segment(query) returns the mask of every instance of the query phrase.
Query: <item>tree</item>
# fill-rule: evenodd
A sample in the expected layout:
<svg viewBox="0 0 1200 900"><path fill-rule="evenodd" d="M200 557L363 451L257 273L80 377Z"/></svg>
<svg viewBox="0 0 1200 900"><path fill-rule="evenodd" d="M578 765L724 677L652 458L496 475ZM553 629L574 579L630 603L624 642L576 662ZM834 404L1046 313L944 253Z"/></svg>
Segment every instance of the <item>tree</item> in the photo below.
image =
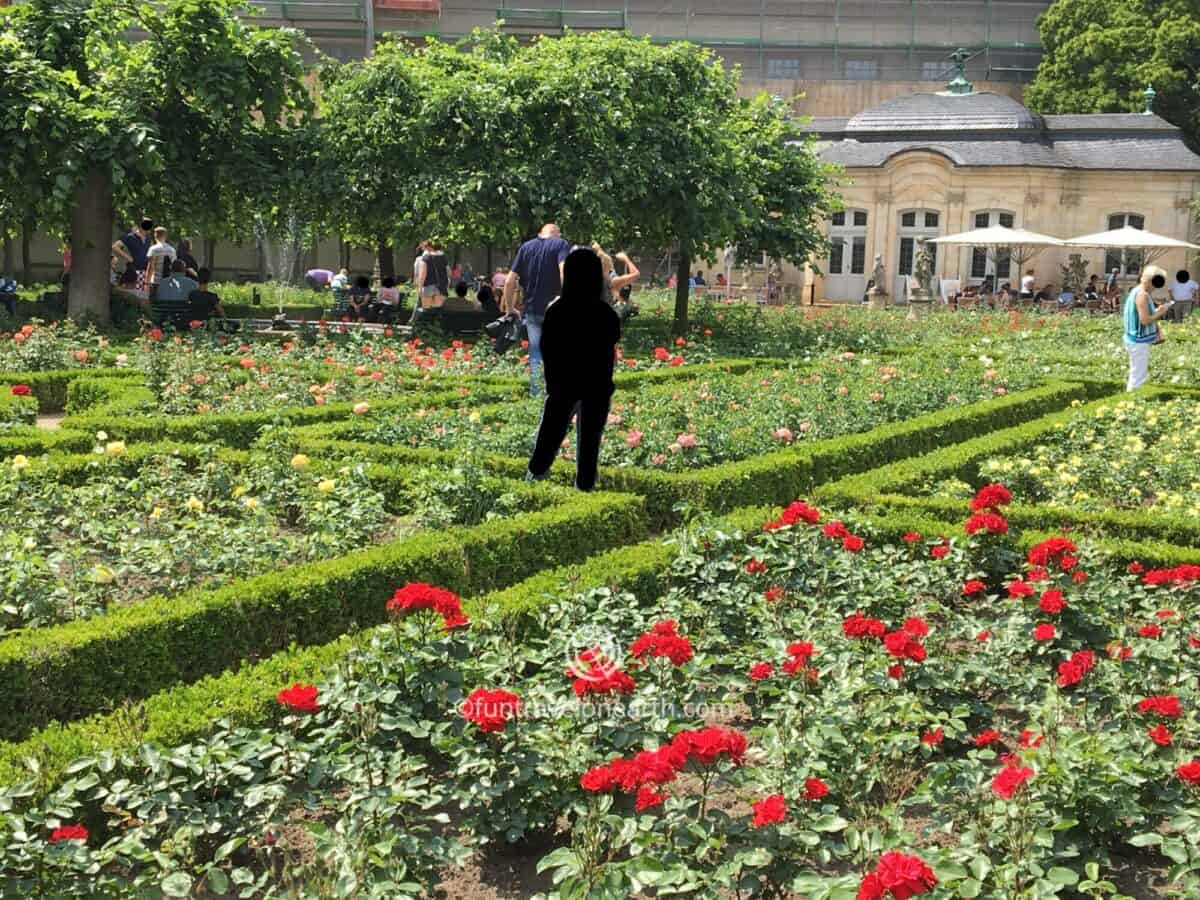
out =
<svg viewBox="0 0 1200 900"><path fill-rule="evenodd" d="M255 211L271 203L276 174L288 166L281 137L311 107L296 31L254 28L236 14L243 6L235 0L173 0L153 5L106 0L31 0L3 12L0 34L0 191L20 188L44 224L69 230L73 240L73 262L69 314L109 322L108 268L115 210L133 218L152 208L157 219L212 232L247 234Z"/></svg>
<svg viewBox="0 0 1200 900"><path fill-rule="evenodd" d="M1182 129L1191 148L1200 150L1200 0L1128 0L1118 3L1107 0L1057 0L1038 20L1044 52L1036 77L1024 94L1030 107L1044 113L1101 113L1142 111L1145 101L1142 93L1151 85L1157 93L1153 110Z"/></svg>

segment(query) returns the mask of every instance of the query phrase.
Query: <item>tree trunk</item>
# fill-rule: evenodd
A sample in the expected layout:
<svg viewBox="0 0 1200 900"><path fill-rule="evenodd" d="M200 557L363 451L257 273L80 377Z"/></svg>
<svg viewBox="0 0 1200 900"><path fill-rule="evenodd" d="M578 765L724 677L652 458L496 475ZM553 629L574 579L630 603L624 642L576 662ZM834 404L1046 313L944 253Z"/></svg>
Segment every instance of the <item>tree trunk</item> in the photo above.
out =
<svg viewBox="0 0 1200 900"><path fill-rule="evenodd" d="M677 282L676 289L673 328L674 335L686 337L688 326L688 308L690 296L689 283L691 259L690 252L681 247L676 274Z"/></svg>
<svg viewBox="0 0 1200 900"><path fill-rule="evenodd" d="M378 244L377 248L378 266L380 278L390 277L394 279L396 274L395 265L395 259L394 250L392 244L386 240L381 239Z"/></svg>
<svg viewBox="0 0 1200 900"><path fill-rule="evenodd" d="M213 238L205 238L204 243L204 261L203 266L211 270L215 270L215 255L217 239Z"/></svg>
<svg viewBox="0 0 1200 900"><path fill-rule="evenodd" d="M267 251L265 242L261 239L256 242L256 254L258 273L258 278L260 283L266 282L268 276L267 267Z"/></svg>
<svg viewBox="0 0 1200 900"><path fill-rule="evenodd" d="M339 268L345 268L349 269L352 249L349 243L339 236Z"/></svg>
<svg viewBox="0 0 1200 900"><path fill-rule="evenodd" d="M107 327L111 322L110 266L114 216L111 178L107 172L96 169L89 172L75 199L75 205L71 215L72 263L68 302L68 313L73 319L92 322L101 327Z"/></svg>
<svg viewBox="0 0 1200 900"><path fill-rule="evenodd" d="M0 267L0 274L11 278L15 273L15 256L14 243L11 236L5 232L3 240L3 258L2 267Z"/></svg>
<svg viewBox="0 0 1200 900"><path fill-rule="evenodd" d="M22 230L22 242L21 246L22 256L22 282L26 287L34 283L32 262L31 245L34 231L36 227L36 222L30 215L24 219Z"/></svg>

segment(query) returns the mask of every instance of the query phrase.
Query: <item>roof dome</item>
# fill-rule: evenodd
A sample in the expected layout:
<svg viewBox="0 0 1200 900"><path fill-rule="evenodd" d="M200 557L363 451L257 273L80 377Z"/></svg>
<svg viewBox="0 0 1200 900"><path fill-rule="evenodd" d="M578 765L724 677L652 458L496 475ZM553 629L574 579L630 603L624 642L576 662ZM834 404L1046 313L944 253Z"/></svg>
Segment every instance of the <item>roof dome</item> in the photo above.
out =
<svg viewBox="0 0 1200 900"><path fill-rule="evenodd" d="M951 131L969 134L982 131L1028 131L1042 128L1039 119L1019 102L1007 96L989 92L974 92L965 94L929 93L901 96L859 113L847 121L845 129L846 134L861 133L910 131L916 132Z"/></svg>

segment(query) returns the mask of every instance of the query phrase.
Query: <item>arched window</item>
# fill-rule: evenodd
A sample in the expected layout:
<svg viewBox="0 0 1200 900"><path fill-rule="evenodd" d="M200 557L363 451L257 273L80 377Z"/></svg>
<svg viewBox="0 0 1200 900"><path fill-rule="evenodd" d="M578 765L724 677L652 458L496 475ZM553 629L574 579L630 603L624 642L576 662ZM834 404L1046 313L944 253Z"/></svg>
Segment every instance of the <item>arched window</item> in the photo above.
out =
<svg viewBox="0 0 1200 900"><path fill-rule="evenodd" d="M1122 275L1138 275L1143 267L1143 254L1141 250L1133 249L1124 250L1118 249L1110 249L1106 251L1104 269L1106 273L1118 268ZM1109 214L1107 221L1107 230L1113 230L1128 227L1144 231L1145 221L1144 215L1130 212Z"/></svg>
<svg viewBox="0 0 1200 900"><path fill-rule="evenodd" d="M854 209L835 212L831 217L829 230L830 252L827 271L827 275L861 275L865 273L867 211Z"/></svg>
<svg viewBox="0 0 1200 900"><path fill-rule="evenodd" d="M972 247L970 278L974 280L983 280L989 275L993 275L995 285L1011 278L1011 254L1006 250L998 250L991 254L986 247ZM1011 229L1014 224L1014 213L1002 210L983 210L973 213L973 229L981 229L998 225Z"/></svg>

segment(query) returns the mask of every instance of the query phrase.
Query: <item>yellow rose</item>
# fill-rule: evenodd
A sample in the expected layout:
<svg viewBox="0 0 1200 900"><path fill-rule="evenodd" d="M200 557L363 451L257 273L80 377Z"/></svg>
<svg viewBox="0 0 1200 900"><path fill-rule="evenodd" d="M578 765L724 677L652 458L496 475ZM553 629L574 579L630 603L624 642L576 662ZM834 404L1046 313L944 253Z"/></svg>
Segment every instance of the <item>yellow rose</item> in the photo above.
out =
<svg viewBox="0 0 1200 900"><path fill-rule="evenodd" d="M29 458L21 454L18 454L12 458L12 465L13 469L19 471L28 468L30 464Z"/></svg>
<svg viewBox="0 0 1200 900"><path fill-rule="evenodd" d="M293 468L298 470L306 468L310 464L311 460L307 455L298 453L291 458L291 465Z"/></svg>
<svg viewBox="0 0 1200 900"><path fill-rule="evenodd" d="M236 499L241 497L247 493L248 489L245 485L239 485L235 487L232 493L233 498Z"/></svg>
<svg viewBox="0 0 1200 900"><path fill-rule="evenodd" d="M318 483L317 487L320 492L328 494L333 492L336 488L336 484L333 480L325 479Z"/></svg>
<svg viewBox="0 0 1200 900"><path fill-rule="evenodd" d="M259 502L255 497L249 496L244 499L243 503L248 510L253 511L258 508Z"/></svg>
<svg viewBox="0 0 1200 900"><path fill-rule="evenodd" d="M152 520L157 520L162 517L165 511L162 507L155 506L152 510L149 516Z"/></svg>
<svg viewBox="0 0 1200 900"><path fill-rule="evenodd" d="M91 578L95 583L104 585L111 584L115 579L115 574L113 570L107 566L102 564L97 564L90 572Z"/></svg>
<svg viewBox="0 0 1200 900"><path fill-rule="evenodd" d="M106 456L113 457L117 457L123 455L126 451L126 445L124 441L113 441L106 444L104 450Z"/></svg>
<svg viewBox="0 0 1200 900"><path fill-rule="evenodd" d="M186 507L189 511L196 512L203 512L204 508L203 502L194 496L191 496L186 503Z"/></svg>

